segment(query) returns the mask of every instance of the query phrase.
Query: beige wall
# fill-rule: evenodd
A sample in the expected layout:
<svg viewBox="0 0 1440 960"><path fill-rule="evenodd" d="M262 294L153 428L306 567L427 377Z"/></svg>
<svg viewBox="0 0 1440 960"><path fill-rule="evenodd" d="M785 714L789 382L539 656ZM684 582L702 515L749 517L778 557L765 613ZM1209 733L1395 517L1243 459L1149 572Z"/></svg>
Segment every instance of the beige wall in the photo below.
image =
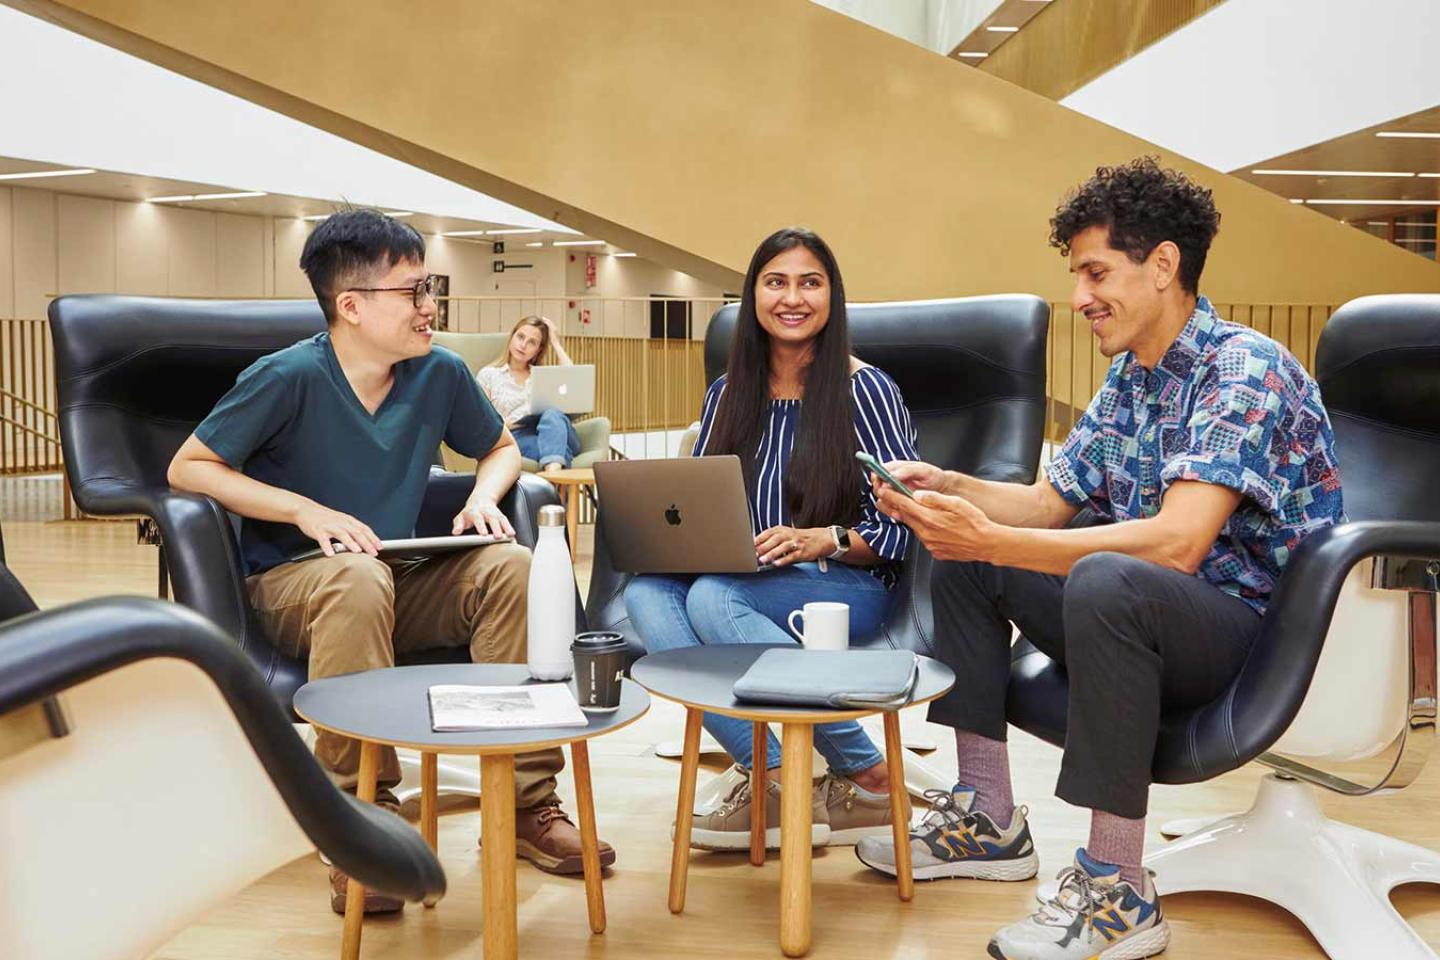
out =
<svg viewBox="0 0 1440 960"><path fill-rule="evenodd" d="M244 5L221 0L0 0L100 40L711 281L733 285L758 239L780 224L802 222L822 231L836 251L854 299L889 299L1024 290L1055 300L1070 296L1065 263L1044 243L1057 198L1098 166L1152 151L1212 187L1224 219L1203 289L1220 301L1337 303L1368 292L1440 290L1440 266L1059 106L1054 102L802 0L742 0L697 4L660 0L615 0L582 15L568 0L418 0L402 9L384 0L254 0ZM395 43L419 24L429 24L423 44ZM254 43L256 24L285 24Z"/></svg>

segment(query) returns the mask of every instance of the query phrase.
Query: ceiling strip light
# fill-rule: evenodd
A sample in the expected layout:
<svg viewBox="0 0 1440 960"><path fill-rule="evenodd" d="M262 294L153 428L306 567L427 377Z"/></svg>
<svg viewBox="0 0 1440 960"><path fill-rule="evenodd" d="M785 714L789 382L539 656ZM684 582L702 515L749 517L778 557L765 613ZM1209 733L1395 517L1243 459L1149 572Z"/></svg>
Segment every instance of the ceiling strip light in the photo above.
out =
<svg viewBox="0 0 1440 960"><path fill-rule="evenodd" d="M624 258L635 257L637 253L631 252L618 252L612 254L613 257L620 258Z"/></svg>
<svg viewBox="0 0 1440 960"><path fill-rule="evenodd" d="M414 215L413 211L382 211L382 215L396 219L410 217Z"/></svg>
<svg viewBox="0 0 1440 960"><path fill-rule="evenodd" d="M482 230L463 230L459 231L451 231L440 234L445 237L475 237L482 236L488 231Z"/></svg>
<svg viewBox="0 0 1440 960"><path fill-rule="evenodd" d="M1015 33L1019 31L1021 27L1013 26L987 26L986 29L988 32L1001 33Z"/></svg>
<svg viewBox="0 0 1440 960"><path fill-rule="evenodd" d="M509 235L519 235L534 234L543 232L542 228L508 228L484 231L488 235L494 236Z"/></svg>
<svg viewBox="0 0 1440 960"><path fill-rule="evenodd" d="M0 174L0 180L15 180L85 175L97 173L96 169L84 168L70 169L39 171Z"/></svg>
<svg viewBox="0 0 1440 960"><path fill-rule="evenodd" d="M525 243L525 247L530 248L539 248L544 246L543 241L537 241L533 242L529 242Z"/></svg>
<svg viewBox="0 0 1440 960"><path fill-rule="evenodd" d="M1390 171L1355 171L1321 170L1269 169L1252 169L1252 175L1281 175L1327 177L1381 177L1406 178L1418 176L1412 172Z"/></svg>
<svg viewBox="0 0 1440 960"><path fill-rule="evenodd" d="M1382 138L1428 139L1440 139L1440 132L1417 132L1395 131L1384 131L1382 132L1377 132L1376 136Z"/></svg>
<svg viewBox="0 0 1440 960"><path fill-rule="evenodd" d="M554 241L553 246L558 247L581 246L597 246L604 245L606 241L598 240L581 240L579 241Z"/></svg>
<svg viewBox="0 0 1440 960"><path fill-rule="evenodd" d="M965 51L958 53L958 57L968 59L983 59L988 57L990 53L984 52Z"/></svg>
<svg viewBox="0 0 1440 960"><path fill-rule="evenodd" d="M266 192L252 191L190 195L181 195L147 198L147 202L156 203L162 203L251 198L267 196Z"/></svg>
<svg viewBox="0 0 1440 960"><path fill-rule="evenodd" d="M1440 206L1440 200L1418 200L1396 199L1389 200L1373 199L1310 199L1303 202L1309 205L1368 205L1391 206Z"/></svg>

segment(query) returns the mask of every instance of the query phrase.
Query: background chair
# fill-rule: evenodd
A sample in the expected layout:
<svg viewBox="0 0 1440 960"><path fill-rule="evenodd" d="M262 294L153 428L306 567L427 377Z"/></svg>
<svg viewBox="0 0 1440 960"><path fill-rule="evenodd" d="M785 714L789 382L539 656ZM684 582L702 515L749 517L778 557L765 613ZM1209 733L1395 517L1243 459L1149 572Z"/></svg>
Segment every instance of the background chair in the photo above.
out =
<svg viewBox="0 0 1440 960"><path fill-rule="evenodd" d="M1023 294L928 301L847 305L854 354L887 372L901 388L918 434L918 453L927 461L992 480L1028 484L1037 474L1044 427L1048 305L1038 298ZM933 616L929 586L931 558L917 538L912 541L890 615L876 633L851 637L852 647L881 646L933 653ZM597 513L594 562L586 607L590 629L624 632L634 659L645 653L624 609L623 592L630 577L615 570L606 544L604 502ZM731 303L717 312L707 328L704 348L707 385L724 373L739 309ZM930 787L948 789L951 782L915 757L907 760L907 780L914 792ZM696 801L700 804L725 784L719 783Z"/></svg>
<svg viewBox="0 0 1440 960"><path fill-rule="evenodd" d="M510 335L502 333L463 333L444 331L434 333L434 343L455 351L463 358L473 374L483 367L496 361L504 353ZM596 415L576 421L574 425L580 444L580 452L573 458L572 468L589 468L597 461L608 459L610 452L611 421L606 417ZM455 452L442 443L441 448L442 462L446 470L463 473L474 473L475 461ZM540 471L540 463L522 456L522 469L534 473Z"/></svg>
<svg viewBox="0 0 1440 960"><path fill-rule="evenodd" d="M311 756L250 661L212 623L174 604L135 597L88 601L45 613L27 613L0 626L0 850L0 888L0 956L48 960L146 957L197 917L271 871L317 848L365 886L411 900L437 900L445 890L444 872L418 831L397 817L337 790ZM0 613L34 605L7 571L0 566Z"/></svg>
<svg viewBox="0 0 1440 960"><path fill-rule="evenodd" d="M1435 957L1390 904L1387 893L1402 882L1440 882L1440 854L1331 820L1320 812L1312 786L1354 796L1403 787L1420 771L1433 738L1436 712L1436 592L1440 587L1440 502L1434 487L1440 453L1440 296L1363 297L1338 309L1320 335L1315 371L1335 431L1348 523L1311 535L1293 554L1272 600L1250 657L1225 694L1199 709L1164 713L1151 776L1160 784L1198 783L1257 759L1271 769L1251 810L1201 827L1147 857L1162 894L1208 889L1245 894L1275 902L1299 917L1332 959ZM1063 744L1067 703L1065 674L1054 662L1023 640L1016 644L1007 706L1010 722L1057 745ZM1380 759L1381 776L1363 784L1309 764Z"/></svg>
<svg viewBox="0 0 1440 960"><path fill-rule="evenodd" d="M283 655L269 639L249 606L237 543L237 521L212 498L170 490L165 474L174 452L246 367L261 357L326 329L318 303L311 301L207 301L108 296L70 296L52 302L49 312L55 351L59 421L66 470L76 502L87 513L104 516L138 514L152 519L160 531L162 568L169 571L175 600L205 615L231 637L257 667L287 714L294 693L306 681L307 663ZM473 486L473 476L436 473L430 480L415 531L419 536L449 534L451 521ZM523 474L501 505L522 544L534 547L539 507L559 502L552 487L540 478ZM476 771L442 763L443 783L467 793L479 788ZM468 661L465 647L402 658L402 662ZM414 759L402 754L408 795L416 777Z"/></svg>

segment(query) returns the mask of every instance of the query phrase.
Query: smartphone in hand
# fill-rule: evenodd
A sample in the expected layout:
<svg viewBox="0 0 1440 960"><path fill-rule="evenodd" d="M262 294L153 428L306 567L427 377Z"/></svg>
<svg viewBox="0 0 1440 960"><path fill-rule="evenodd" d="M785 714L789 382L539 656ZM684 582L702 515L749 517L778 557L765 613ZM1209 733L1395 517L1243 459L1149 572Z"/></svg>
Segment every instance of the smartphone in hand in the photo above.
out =
<svg viewBox="0 0 1440 960"><path fill-rule="evenodd" d="M914 499L915 495L911 489L891 474L876 458L864 451L856 451L855 458L875 476L905 496Z"/></svg>

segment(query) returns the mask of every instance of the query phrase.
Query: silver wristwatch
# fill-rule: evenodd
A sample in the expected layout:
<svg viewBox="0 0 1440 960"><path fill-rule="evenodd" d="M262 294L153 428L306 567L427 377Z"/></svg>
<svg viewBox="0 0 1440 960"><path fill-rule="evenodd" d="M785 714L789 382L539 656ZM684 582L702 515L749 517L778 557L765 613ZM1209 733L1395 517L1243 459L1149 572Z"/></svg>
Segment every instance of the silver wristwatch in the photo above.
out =
<svg viewBox="0 0 1440 960"><path fill-rule="evenodd" d="M851 544L850 531L842 525L832 525L828 529L837 548L826 559L838 559L844 556L850 550Z"/></svg>

